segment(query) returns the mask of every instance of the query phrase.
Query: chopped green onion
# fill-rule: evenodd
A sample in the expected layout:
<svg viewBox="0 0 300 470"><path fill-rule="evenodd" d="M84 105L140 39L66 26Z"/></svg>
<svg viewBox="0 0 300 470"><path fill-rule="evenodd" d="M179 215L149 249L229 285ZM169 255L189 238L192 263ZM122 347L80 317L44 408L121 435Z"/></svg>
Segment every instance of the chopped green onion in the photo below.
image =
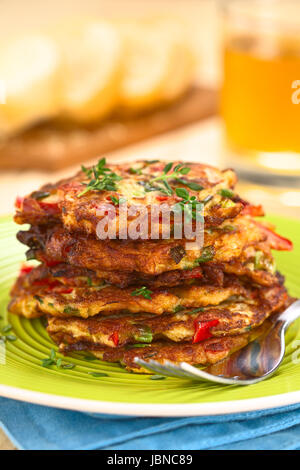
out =
<svg viewBox="0 0 300 470"><path fill-rule="evenodd" d="M14 335L6 335L7 340L10 341L16 341L17 339L18 338Z"/></svg>
<svg viewBox="0 0 300 470"><path fill-rule="evenodd" d="M146 326L140 327L139 332L140 333L135 334L134 337L135 340L141 343L151 343L153 339L153 335L151 330L149 326L145 325Z"/></svg>
<svg viewBox="0 0 300 470"><path fill-rule="evenodd" d="M68 305L64 308L63 312L69 314L73 314L75 315L79 313L79 309L73 307Z"/></svg>
<svg viewBox="0 0 300 470"><path fill-rule="evenodd" d="M143 286L143 287L135 289L131 294L133 296L142 296L147 299L150 299L151 301L151 297L152 291L147 288L148 287Z"/></svg>
<svg viewBox="0 0 300 470"><path fill-rule="evenodd" d="M32 193L30 197L36 200L40 200L45 198L49 196L50 196L50 192L36 191Z"/></svg>
<svg viewBox="0 0 300 470"><path fill-rule="evenodd" d="M107 377L108 375L107 373L97 372L88 372L88 374L94 377Z"/></svg>
<svg viewBox="0 0 300 470"><path fill-rule="evenodd" d="M199 312L203 312L204 310L204 308L202 307L197 308L192 310L188 310L184 313L190 314L194 314Z"/></svg>
<svg viewBox="0 0 300 470"><path fill-rule="evenodd" d="M10 324L5 325L2 329L2 333L6 333L12 330L12 325Z"/></svg>
<svg viewBox="0 0 300 470"><path fill-rule="evenodd" d="M195 260L196 263L200 263L207 262L212 260L214 256L214 250L213 246L206 246L208 247L204 247L201 253L201 256Z"/></svg>

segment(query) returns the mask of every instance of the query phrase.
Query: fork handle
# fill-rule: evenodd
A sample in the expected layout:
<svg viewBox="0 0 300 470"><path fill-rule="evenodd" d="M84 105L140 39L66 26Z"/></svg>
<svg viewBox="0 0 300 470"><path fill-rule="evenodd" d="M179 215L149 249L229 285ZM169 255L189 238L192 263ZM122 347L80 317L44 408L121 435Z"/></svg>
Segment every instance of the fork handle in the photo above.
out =
<svg viewBox="0 0 300 470"><path fill-rule="evenodd" d="M278 317L277 321L283 322L284 323L283 327L285 329L298 318L300 317L300 300L297 300L291 305Z"/></svg>

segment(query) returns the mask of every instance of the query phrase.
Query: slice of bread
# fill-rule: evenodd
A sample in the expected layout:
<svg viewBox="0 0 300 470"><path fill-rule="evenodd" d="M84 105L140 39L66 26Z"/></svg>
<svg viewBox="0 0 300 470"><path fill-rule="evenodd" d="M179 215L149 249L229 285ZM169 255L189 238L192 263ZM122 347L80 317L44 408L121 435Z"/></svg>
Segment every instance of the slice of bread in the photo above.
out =
<svg viewBox="0 0 300 470"><path fill-rule="evenodd" d="M43 35L28 35L0 45L0 77L4 85L5 97L5 103L0 105L0 134L11 134L46 118L51 118L58 112L60 105L60 55L55 43L51 38Z"/></svg>

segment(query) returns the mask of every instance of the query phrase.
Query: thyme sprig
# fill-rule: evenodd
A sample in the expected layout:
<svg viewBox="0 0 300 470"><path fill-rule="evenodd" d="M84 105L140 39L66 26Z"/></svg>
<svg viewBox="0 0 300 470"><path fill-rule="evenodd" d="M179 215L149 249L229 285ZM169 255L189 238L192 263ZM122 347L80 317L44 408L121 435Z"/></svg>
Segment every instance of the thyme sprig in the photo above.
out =
<svg viewBox="0 0 300 470"><path fill-rule="evenodd" d="M82 165L81 169L86 175L91 180L87 183L82 183L86 185L86 187L84 190L79 193L77 197L80 197L88 192L93 190L102 191L116 191L116 182L121 180L122 177L113 172L110 168L105 167L106 163L106 159L102 158L97 164L91 168L87 168Z"/></svg>
<svg viewBox="0 0 300 470"><path fill-rule="evenodd" d="M197 215L201 214L204 206L201 202L197 200L196 196L191 196L188 191L184 188L176 188L176 195L183 200L174 205L175 211L180 211L181 213L183 210L188 221L192 219L196 221Z"/></svg>
<svg viewBox="0 0 300 470"><path fill-rule="evenodd" d="M155 189L148 189L151 190L159 190L163 193L171 196L174 192L167 180L175 180L180 183L186 185L190 189L198 191L203 189L203 187L197 183L189 181L182 177L186 175L192 170L183 164L177 164L173 169L171 173L170 171L173 166L173 162L168 162L170 163L166 164L161 175L151 179L149 183L150 187ZM158 182L159 186L153 184Z"/></svg>
<svg viewBox="0 0 300 470"><path fill-rule="evenodd" d="M41 362L42 367L48 368L49 367L53 365L60 369L71 369L75 368L75 364L71 363L63 362L61 358L56 358L56 353L54 349L51 349L51 351L49 357L42 359Z"/></svg>

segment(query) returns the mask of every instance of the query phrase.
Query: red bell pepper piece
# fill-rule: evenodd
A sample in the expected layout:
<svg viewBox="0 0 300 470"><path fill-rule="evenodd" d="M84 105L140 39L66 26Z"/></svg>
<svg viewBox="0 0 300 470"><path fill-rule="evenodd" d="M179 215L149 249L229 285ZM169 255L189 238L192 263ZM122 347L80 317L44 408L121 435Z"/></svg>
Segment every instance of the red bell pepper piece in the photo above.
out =
<svg viewBox="0 0 300 470"><path fill-rule="evenodd" d="M23 204L24 198L24 197L17 196L15 203L15 207L18 209L21 209Z"/></svg>
<svg viewBox="0 0 300 470"><path fill-rule="evenodd" d="M271 248L275 250L282 251L291 251L293 248L293 243L289 240L276 233L276 232L262 224L256 221L253 222L266 234L266 236Z"/></svg>
<svg viewBox="0 0 300 470"><path fill-rule="evenodd" d="M250 204L246 204L248 205L245 205L241 213L243 214L241 215L250 215L254 217L257 217L264 216L264 211L262 205L259 205L255 206Z"/></svg>
<svg viewBox="0 0 300 470"><path fill-rule="evenodd" d="M50 267L55 267L57 265L61 263L61 261L58 261L50 260L45 257L41 257L46 265L46 266L52 268Z"/></svg>
<svg viewBox="0 0 300 470"><path fill-rule="evenodd" d="M49 214L54 215L58 213L59 213L59 207L58 203L50 203L39 201L37 201L40 208L44 210L49 213Z"/></svg>
<svg viewBox="0 0 300 470"><path fill-rule="evenodd" d="M166 196L157 196L156 198L157 200L162 202L163 201L169 200L167 199L170 197Z"/></svg>
<svg viewBox="0 0 300 470"><path fill-rule="evenodd" d="M51 281L47 278L43 278L45 279L39 279L35 280L33 284L39 286L48 286L46 287L52 288L56 287L60 285L60 282L58 281Z"/></svg>
<svg viewBox="0 0 300 470"><path fill-rule="evenodd" d="M68 294L72 292L73 291L73 287L69 287L64 285L60 282L56 280L50 280L47 278L43 279L41 279L35 280L33 284L39 286L45 286L49 292L56 291L57 293L64 294Z"/></svg>
<svg viewBox="0 0 300 470"><path fill-rule="evenodd" d="M119 336L118 332L114 332L111 336L110 334L109 340L112 340L115 346L117 347L119 343Z"/></svg>
<svg viewBox="0 0 300 470"><path fill-rule="evenodd" d="M28 266L30 265L23 264L20 269L20 275L27 274L31 272L33 268L33 266Z"/></svg>
<svg viewBox="0 0 300 470"><path fill-rule="evenodd" d="M69 287L71 288L66 288L68 287L60 289L57 292L61 294L68 294L73 292L73 288Z"/></svg>
<svg viewBox="0 0 300 470"><path fill-rule="evenodd" d="M219 324L219 320L215 320L205 321L201 321L195 320L194 324L195 328L195 333L193 339L192 344L194 344L212 337L212 335L210 331L211 328Z"/></svg>
<svg viewBox="0 0 300 470"><path fill-rule="evenodd" d="M183 276L186 279L191 279L202 278L203 276L202 268L198 267L200 268L195 268L190 271L184 271Z"/></svg>

